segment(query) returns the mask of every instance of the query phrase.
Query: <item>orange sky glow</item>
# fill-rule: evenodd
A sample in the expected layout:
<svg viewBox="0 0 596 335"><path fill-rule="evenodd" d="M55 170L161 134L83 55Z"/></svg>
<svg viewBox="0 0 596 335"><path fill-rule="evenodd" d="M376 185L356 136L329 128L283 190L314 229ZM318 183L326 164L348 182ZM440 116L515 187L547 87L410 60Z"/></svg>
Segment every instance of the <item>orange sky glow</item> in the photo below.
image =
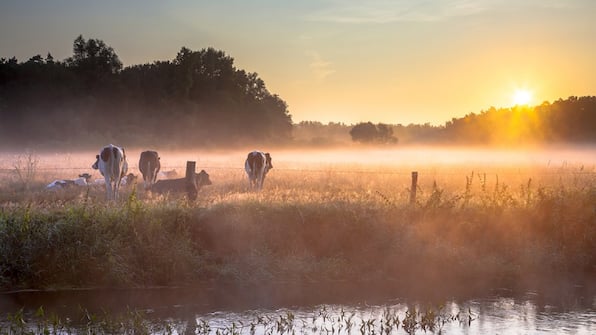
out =
<svg viewBox="0 0 596 335"><path fill-rule="evenodd" d="M14 56L22 62L37 54L45 55L49 52L58 60L72 55L72 42L80 33L86 38L98 38L113 47L125 66L173 59L183 45L195 51L209 46L224 51L235 60L236 67L259 75L272 93L277 94L287 103L294 122L306 120L352 123L368 121L397 124L424 123L439 125L454 118L488 109L512 106L519 103L513 96L524 89L530 96L528 104L539 104L573 96L594 95L596 86L596 44L593 39L596 34L596 2L589 0L470 1L466 0L408 1L307 0L294 3L265 0L252 2L228 1L141 1L117 2L8 0L0 5L0 57L8 58Z"/></svg>

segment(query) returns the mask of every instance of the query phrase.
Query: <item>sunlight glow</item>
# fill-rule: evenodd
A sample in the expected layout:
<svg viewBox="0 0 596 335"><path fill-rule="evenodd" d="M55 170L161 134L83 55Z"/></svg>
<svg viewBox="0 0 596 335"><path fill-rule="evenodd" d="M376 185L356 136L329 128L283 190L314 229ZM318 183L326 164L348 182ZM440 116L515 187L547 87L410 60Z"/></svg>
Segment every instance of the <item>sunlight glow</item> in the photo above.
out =
<svg viewBox="0 0 596 335"><path fill-rule="evenodd" d="M531 102L532 98L532 93L529 91L525 89L517 89L514 93L512 99L514 101L512 101L514 105L527 105Z"/></svg>

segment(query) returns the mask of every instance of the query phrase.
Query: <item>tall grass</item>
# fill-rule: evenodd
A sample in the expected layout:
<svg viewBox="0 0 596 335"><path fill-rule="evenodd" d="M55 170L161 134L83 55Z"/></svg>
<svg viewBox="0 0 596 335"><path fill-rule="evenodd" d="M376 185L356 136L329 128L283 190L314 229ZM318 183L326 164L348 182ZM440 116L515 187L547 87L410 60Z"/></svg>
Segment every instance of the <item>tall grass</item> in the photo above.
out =
<svg viewBox="0 0 596 335"><path fill-rule="evenodd" d="M418 197L414 205L409 204L410 171L402 169L367 170L351 166L298 170L277 166L269 175L262 193L249 192L241 169L213 169L209 171L214 185L203 188L194 202L176 196L154 197L135 186L123 190L123 201L105 202L105 191L100 188L83 188L52 192L45 191L40 179L30 180L28 188L16 188L10 182L0 185L0 285L3 290L35 288L104 287L134 287L188 285L206 281L252 282L305 281L314 282L344 280L373 282L388 281L407 286L425 288L454 285L513 285L543 277L592 278L596 273L596 171L580 167L525 169L521 167L504 167L462 171L463 167L427 167L419 171Z"/></svg>

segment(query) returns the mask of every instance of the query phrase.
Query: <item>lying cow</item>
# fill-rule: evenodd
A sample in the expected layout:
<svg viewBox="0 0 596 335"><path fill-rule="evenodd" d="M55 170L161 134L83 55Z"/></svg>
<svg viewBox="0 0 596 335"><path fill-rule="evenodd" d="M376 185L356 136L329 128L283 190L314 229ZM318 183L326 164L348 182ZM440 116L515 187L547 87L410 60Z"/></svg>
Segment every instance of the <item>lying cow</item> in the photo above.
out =
<svg viewBox="0 0 596 335"><path fill-rule="evenodd" d="M141 153L139 163L139 169L143 176L144 184L145 189L150 189L151 187L156 181L158 173L161 167L160 162L160 157L156 151L145 151Z"/></svg>
<svg viewBox="0 0 596 335"><path fill-rule="evenodd" d="M178 175L177 171L174 169L165 171L163 170L158 172L157 174L158 178L163 179L173 179L177 177Z"/></svg>
<svg viewBox="0 0 596 335"><path fill-rule="evenodd" d="M159 194L174 193L182 193L186 192L193 201L196 197L198 192L202 186L212 185L209 175L205 170L201 170L200 173L194 175L194 182L189 185L186 178L173 179L165 180L159 180L150 188L151 192Z"/></svg>
<svg viewBox="0 0 596 335"><path fill-rule="evenodd" d="M63 189L68 188L75 186L86 186L90 184L91 174L85 173L80 175L75 179L71 179L55 180L51 183L46 186L46 189L51 190Z"/></svg>
<svg viewBox="0 0 596 335"><path fill-rule="evenodd" d="M270 154L259 151L253 151L248 154L245 163L245 170L247 174L249 182L249 187L258 190L262 189L265 177L269 170L273 168L272 164L272 160Z"/></svg>
<svg viewBox="0 0 596 335"><path fill-rule="evenodd" d="M111 144L102 148L99 155L96 155L96 161L92 166L93 169L98 169L104 177L106 186L107 198L109 200L118 198L118 192L122 178L126 175L128 168L128 163L127 163L124 149Z"/></svg>
<svg viewBox="0 0 596 335"><path fill-rule="evenodd" d="M138 179L137 176L132 173L129 173L121 179L121 186L134 185Z"/></svg>

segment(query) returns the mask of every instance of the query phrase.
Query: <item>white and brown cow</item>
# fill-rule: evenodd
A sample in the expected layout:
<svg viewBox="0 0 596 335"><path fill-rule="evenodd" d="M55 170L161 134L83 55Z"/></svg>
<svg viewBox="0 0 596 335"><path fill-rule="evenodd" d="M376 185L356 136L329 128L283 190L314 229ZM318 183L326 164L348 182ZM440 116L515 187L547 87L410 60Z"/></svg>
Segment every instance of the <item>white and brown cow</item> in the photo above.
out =
<svg viewBox="0 0 596 335"><path fill-rule="evenodd" d="M150 189L156 181L158 173L161 167L160 162L160 157L156 151L143 151L140 156L139 165L139 169L141 172L143 177L145 189Z"/></svg>
<svg viewBox="0 0 596 335"><path fill-rule="evenodd" d="M96 161L92 166L93 169L98 169L103 176L104 176L108 200L114 199L114 200L118 198L118 191L121 183L121 179L126 175L128 168L124 149L120 147L110 144L101 149L100 154L96 156Z"/></svg>
<svg viewBox="0 0 596 335"><path fill-rule="evenodd" d="M76 186L86 186L90 185L91 181L91 175L87 173L79 174L79 177L75 179L67 179L55 180L51 183L46 186L46 189L50 190L54 190L70 188Z"/></svg>
<svg viewBox="0 0 596 335"><path fill-rule="evenodd" d="M272 164L272 160L270 154L259 151L253 151L248 154L245 163L245 170L248 176L249 184L249 188L260 190L262 189L265 177L269 170L273 168Z"/></svg>
<svg viewBox="0 0 596 335"><path fill-rule="evenodd" d="M198 174L194 173L194 183L189 184L186 178L171 179L165 180L159 180L151 186L151 192L159 194L176 193L187 193L193 201L196 197L198 192L202 186L212 185L209 175L205 170L201 170Z"/></svg>

